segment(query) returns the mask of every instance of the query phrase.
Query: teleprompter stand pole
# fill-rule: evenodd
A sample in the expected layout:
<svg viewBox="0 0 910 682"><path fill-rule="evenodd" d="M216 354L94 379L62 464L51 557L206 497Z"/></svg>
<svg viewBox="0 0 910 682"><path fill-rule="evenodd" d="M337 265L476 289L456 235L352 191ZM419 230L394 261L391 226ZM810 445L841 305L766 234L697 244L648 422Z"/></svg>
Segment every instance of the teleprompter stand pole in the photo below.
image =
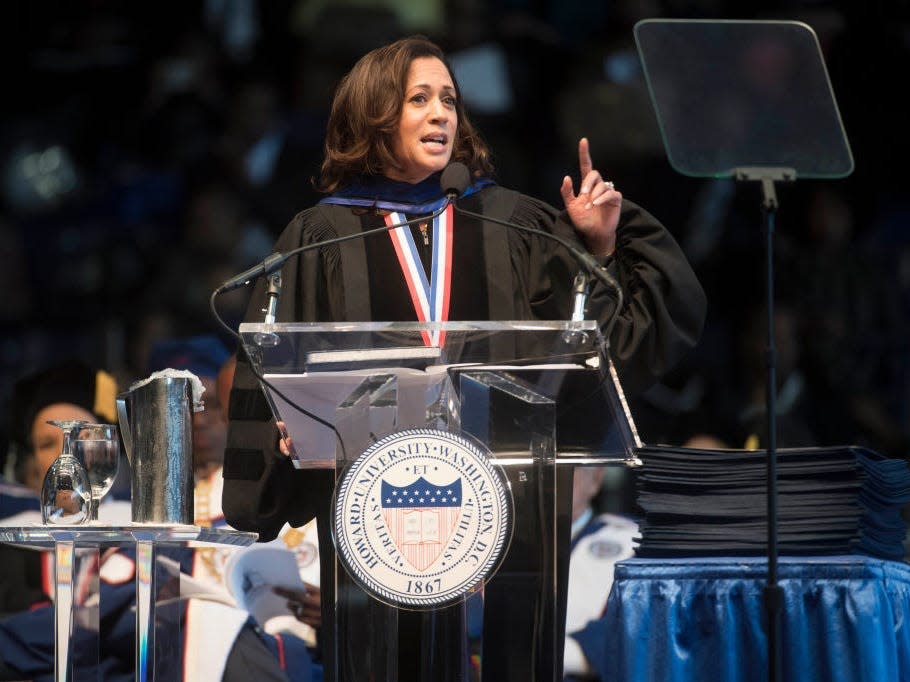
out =
<svg viewBox="0 0 910 682"><path fill-rule="evenodd" d="M774 308L774 232L778 204L774 182L795 180L795 170L784 168L745 167L734 169L734 176L737 181L760 181L762 194L762 211L765 219L766 237L766 301L767 315L766 384L767 454L767 536L768 576L763 596L768 626L768 682L779 682L782 678L781 643L781 615L783 607L783 591L778 582L777 476L776 371L776 354Z"/></svg>

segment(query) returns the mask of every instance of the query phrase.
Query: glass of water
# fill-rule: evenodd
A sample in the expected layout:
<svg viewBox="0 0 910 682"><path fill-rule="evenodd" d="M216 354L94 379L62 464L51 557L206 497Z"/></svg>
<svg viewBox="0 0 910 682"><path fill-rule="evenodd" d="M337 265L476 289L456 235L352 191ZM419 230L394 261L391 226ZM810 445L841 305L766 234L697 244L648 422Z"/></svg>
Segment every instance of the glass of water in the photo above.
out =
<svg viewBox="0 0 910 682"><path fill-rule="evenodd" d="M86 422L75 420L50 420L49 423L61 429L64 435L62 450L45 474L41 492L41 508L43 524L70 525L86 523L90 520L90 512L92 504L92 493L87 473L73 453L75 435Z"/></svg>
<svg viewBox="0 0 910 682"><path fill-rule="evenodd" d="M117 475L120 461L120 442L117 426L108 424L82 424L73 442L73 453L86 471L92 491L92 504L90 512L90 521L98 522L98 507L103 496L109 492Z"/></svg>

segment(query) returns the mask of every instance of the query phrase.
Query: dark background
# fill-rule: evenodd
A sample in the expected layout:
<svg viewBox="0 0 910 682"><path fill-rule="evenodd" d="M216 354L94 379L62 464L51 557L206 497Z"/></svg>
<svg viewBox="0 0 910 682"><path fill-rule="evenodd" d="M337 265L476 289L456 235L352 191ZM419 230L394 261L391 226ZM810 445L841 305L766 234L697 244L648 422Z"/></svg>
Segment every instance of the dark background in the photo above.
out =
<svg viewBox="0 0 910 682"><path fill-rule="evenodd" d="M906 190L907 117L900 92L906 87L910 33L908 2L598 1L578 0L356 3L279 0L184 2L31 0L0 3L3 85L0 174L0 400L6 410L15 378L73 354L114 372L122 384L146 375L148 346L158 339L220 332L207 306L210 293L221 281L269 254L272 241L294 213L316 201L308 179L318 170L326 109L335 82L365 51L407 33L426 32L457 61L481 52L503 67L501 80L461 82L477 98L468 107L492 148L499 182L559 204L558 186L565 172L577 176L576 139L589 136L596 166L628 196L661 219L685 248L709 295L706 332L696 351L632 407L646 442L682 444L694 433L708 433L737 448L762 429L765 330L763 312L765 239L757 185L683 177L668 165L644 82L631 30L643 18L800 19L817 32L855 160L855 172L842 180L803 180L779 188L776 252L781 446L859 443L893 456L906 456L910 428L907 314L910 303L910 204ZM247 295L240 291L220 299L220 311L236 325Z"/></svg>

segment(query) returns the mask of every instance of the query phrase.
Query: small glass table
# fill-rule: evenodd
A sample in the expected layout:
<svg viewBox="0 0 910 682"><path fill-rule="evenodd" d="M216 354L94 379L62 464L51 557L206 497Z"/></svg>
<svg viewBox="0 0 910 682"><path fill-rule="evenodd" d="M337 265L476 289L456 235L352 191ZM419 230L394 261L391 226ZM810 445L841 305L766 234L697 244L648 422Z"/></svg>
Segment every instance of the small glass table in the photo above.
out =
<svg viewBox="0 0 910 682"><path fill-rule="evenodd" d="M74 602L74 577L82 566L99 566L101 545L135 545L136 553L135 581L136 589L136 681L147 682L155 679L155 599L156 549L159 545L190 546L211 544L245 546L257 541L257 534L226 529L189 525L161 525L135 524L116 526L90 524L74 526L47 526L43 525L0 527L0 542L26 545L30 547L53 549L55 554L55 681L70 682L76 678L74 671L74 615L79 611L78 626L89 632L88 638L95 640L94 652L86 637L80 639L80 659L89 667L98 666L98 601L90 598L98 592L97 572L80 589L79 599Z"/></svg>

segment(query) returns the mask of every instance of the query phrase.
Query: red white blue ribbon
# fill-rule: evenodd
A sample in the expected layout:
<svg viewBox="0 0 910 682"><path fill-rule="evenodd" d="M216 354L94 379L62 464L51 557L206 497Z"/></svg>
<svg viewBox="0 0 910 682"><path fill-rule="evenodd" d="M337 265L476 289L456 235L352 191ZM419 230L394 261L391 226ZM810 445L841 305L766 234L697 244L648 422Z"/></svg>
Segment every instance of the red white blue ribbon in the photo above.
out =
<svg viewBox="0 0 910 682"><path fill-rule="evenodd" d="M434 218L432 228L432 254L430 278L428 279L416 247L411 230L408 226L397 227L389 232L399 263L401 267L418 320L422 322L443 322L448 320L451 291L453 228L453 208L451 203L442 214ZM443 346L446 332L438 330L431 333L423 332L424 343L428 346ZM405 215L393 211L384 217L387 226L405 222Z"/></svg>

